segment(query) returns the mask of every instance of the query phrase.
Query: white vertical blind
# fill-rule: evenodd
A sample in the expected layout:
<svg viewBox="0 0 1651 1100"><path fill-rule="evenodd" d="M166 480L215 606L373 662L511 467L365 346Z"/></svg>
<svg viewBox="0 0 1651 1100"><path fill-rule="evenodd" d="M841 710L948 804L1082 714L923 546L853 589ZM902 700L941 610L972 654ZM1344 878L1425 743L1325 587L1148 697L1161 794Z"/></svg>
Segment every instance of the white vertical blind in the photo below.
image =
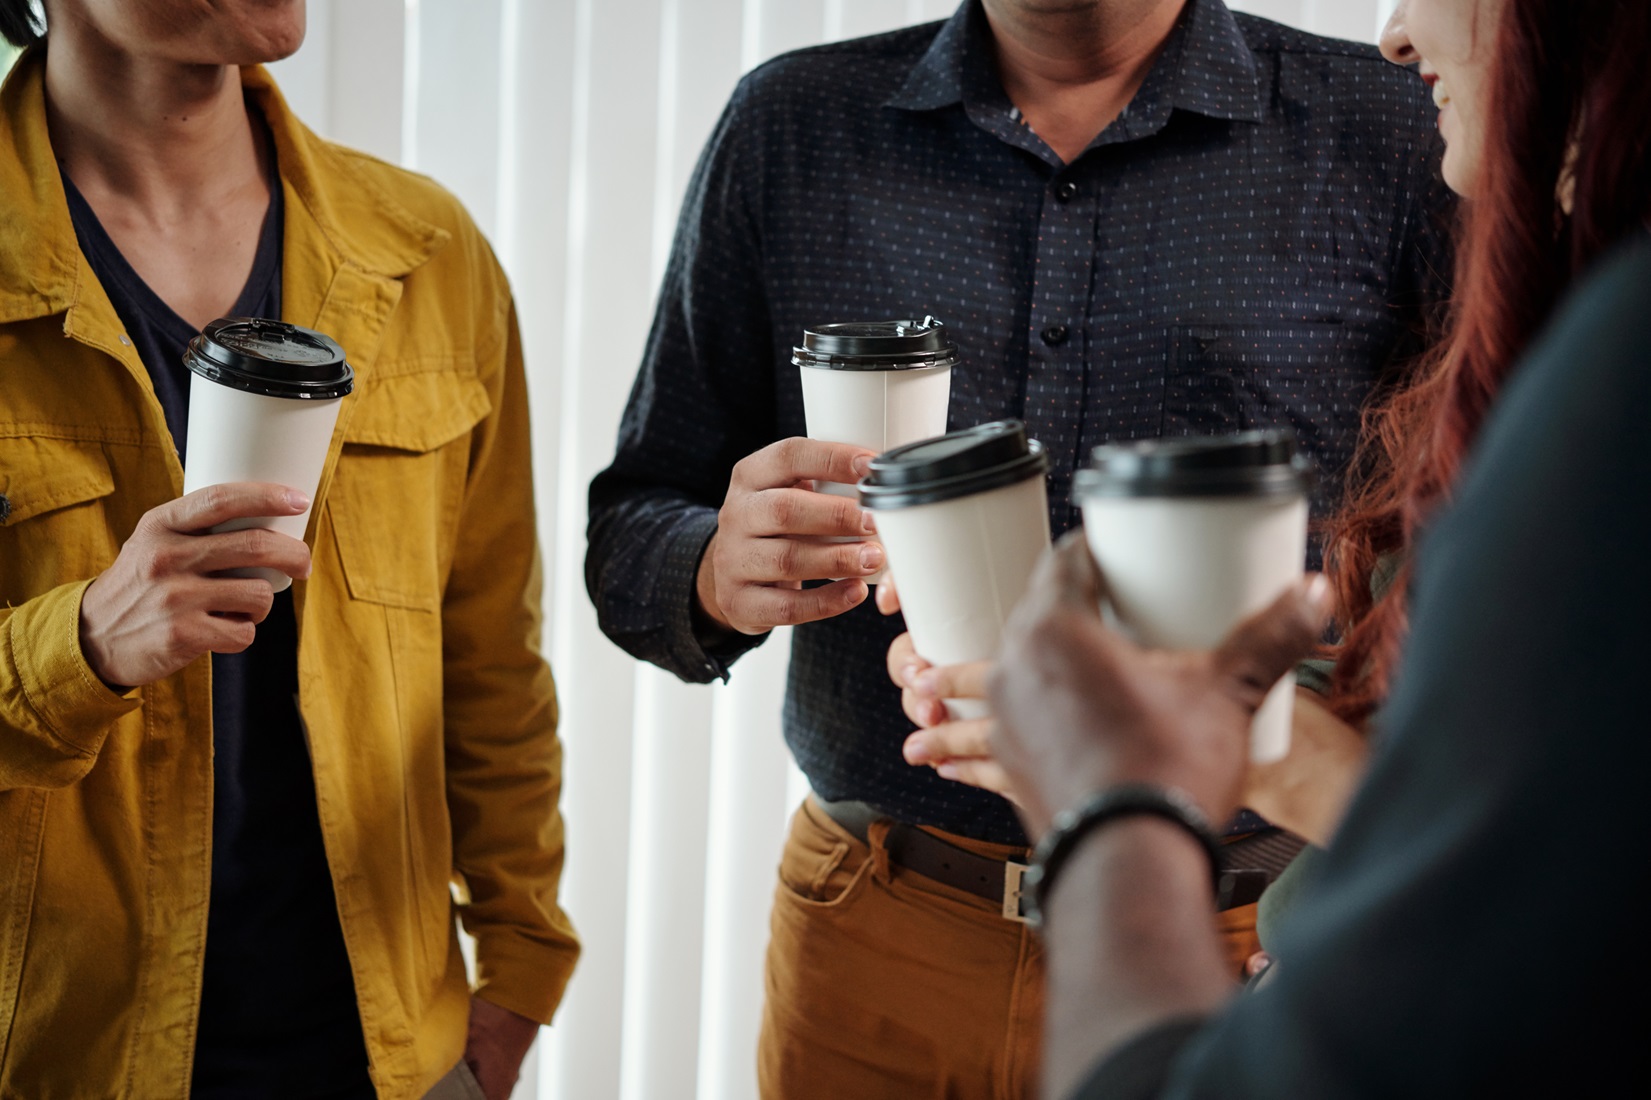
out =
<svg viewBox="0 0 1651 1100"><path fill-rule="evenodd" d="M513 281L530 375L540 535L546 561L547 643L561 690L569 848L563 898L584 936L585 955L556 1023L527 1066L518 1100L756 1100L754 1062L770 897L785 818L805 789L780 740L779 717L789 638L785 630L741 661L731 684L694 688L631 660L601 637L582 582L587 483L606 462L647 329L682 195L701 147L740 74L781 51L949 16L954 0L310 0L309 40L275 71L295 109L324 135L432 175L458 194L491 238ZM1372 41L1395 0L1246 0L1229 5L1323 33Z"/></svg>

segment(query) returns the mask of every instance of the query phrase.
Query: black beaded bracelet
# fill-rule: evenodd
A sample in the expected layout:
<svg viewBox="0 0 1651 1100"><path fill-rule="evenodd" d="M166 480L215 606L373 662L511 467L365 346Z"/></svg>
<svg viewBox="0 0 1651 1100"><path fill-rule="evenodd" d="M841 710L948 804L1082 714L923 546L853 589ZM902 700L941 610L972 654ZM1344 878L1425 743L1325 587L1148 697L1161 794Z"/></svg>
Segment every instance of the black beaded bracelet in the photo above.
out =
<svg viewBox="0 0 1651 1100"><path fill-rule="evenodd" d="M1204 814L1190 796L1177 789L1145 784L1124 784L1096 792L1079 805L1056 814L1050 829L1037 845L1023 880L1026 921L1034 927L1042 927L1048 896L1058 873L1085 837L1108 822L1127 816L1146 815L1158 817L1176 824L1196 839L1209 859L1214 890L1219 894L1222 865L1219 844Z"/></svg>

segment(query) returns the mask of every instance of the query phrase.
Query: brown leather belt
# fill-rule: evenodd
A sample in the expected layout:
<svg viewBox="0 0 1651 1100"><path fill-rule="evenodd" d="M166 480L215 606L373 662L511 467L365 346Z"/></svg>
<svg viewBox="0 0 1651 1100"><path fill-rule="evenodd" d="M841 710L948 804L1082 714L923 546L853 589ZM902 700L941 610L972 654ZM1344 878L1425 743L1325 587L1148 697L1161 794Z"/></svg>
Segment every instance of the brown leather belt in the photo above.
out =
<svg viewBox="0 0 1651 1100"><path fill-rule="evenodd" d="M892 821L885 843L892 863L912 872L996 903L1006 919L1024 921L1020 882L1028 864L1013 860L1001 860L973 853L908 823ZM1231 840L1223 845L1224 864L1216 907L1224 910L1252 903L1304 846L1303 840L1283 830L1266 829ZM869 843L870 824L888 818L865 803L856 801L828 802L815 796L815 801L827 816L862 842Z"/></svg>
<svg viewBox="0 0 1651 1100"><path fill-rule="evenodd" d="M893 820L885 842L891 862L906 870L997 903L1006 919L1023 921L1020 881L1028 864L1023 861L1001 860L979 855L945 841L913 825ZM816 802L829 817L861 841L869 844L870 824L888 818L865 803L856 801L828 802L816 796Z"/></svg>

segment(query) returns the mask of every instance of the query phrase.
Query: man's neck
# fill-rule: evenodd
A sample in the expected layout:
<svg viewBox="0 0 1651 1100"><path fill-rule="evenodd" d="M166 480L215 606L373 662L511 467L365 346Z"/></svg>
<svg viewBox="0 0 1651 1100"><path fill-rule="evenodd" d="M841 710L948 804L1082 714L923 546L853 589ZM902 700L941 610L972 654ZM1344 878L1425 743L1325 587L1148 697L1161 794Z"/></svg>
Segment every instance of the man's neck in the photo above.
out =
<svg viewBox="0 0 1651 1100"><path fill-rule="evenodd" d="M1068 164L1123 111L1140 87L1175 26L1188 0L984 0L985 12L994 37L996 62L1004 89L1030 126Z"/></svg>
<svg viewBox="0 0 1651 1100"><path fill-rule="evenodd" d="M181 224L250 189L264 186L263 154L245 104L238 68L135 58L117 49L82 22L61 19L53 25L45 72L48 120L54 151L66 174L96 207L111 202L159 228Z"/></svg>

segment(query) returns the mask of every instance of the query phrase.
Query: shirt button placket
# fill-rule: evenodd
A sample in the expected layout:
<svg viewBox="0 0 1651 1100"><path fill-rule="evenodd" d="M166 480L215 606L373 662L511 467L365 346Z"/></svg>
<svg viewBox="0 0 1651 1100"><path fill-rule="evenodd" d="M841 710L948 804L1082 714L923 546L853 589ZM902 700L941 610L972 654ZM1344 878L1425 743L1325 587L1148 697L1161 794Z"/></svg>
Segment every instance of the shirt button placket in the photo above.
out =
<svg viewBox="0 0 1651 1100"><path fill-rule="evenodd" d="M1025 411L1029 434L1043 443L1051 459L1051 502L1057 511L1064 506L1080 440L1084 407L1086 339L1082 339L1094 266L1094 203L1076 200L1087 192L1070 176L1070 167L1049 186L1040 219L1029 332Z"/></svg>

